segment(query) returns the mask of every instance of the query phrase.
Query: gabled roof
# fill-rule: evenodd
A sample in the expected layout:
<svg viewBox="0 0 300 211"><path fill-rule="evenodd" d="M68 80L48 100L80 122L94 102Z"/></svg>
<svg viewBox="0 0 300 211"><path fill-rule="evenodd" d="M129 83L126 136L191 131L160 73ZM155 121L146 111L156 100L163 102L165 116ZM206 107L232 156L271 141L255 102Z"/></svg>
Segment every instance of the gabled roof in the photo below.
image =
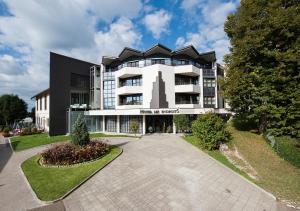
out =
<svg viewBox="0 0 300 211"><path fill-rule="evenodd" d="M109 65L113 63L114 62L121 62L132 56L141 57L147 57L156 54L162 54L168 56L174 56L185 55L190 57L196 60L208 62L213 61L217 60L216 59L215 51L208 52L200 54L199 53L193 45L190 45L173 51L167 47L163 45L158 43L150 48L143 52L138 50L126 47L122 50L118 57L105 57L107 56L102 57L102 63L105 65Z"/></svg>
<svg viewBox="0 0 300 211"><path fill-rule="evenodd" d="M124 60L130 57L131 56L141 56L144 54L141 51L134 49L126 47L125 47L119 55L118 57L120 60Z"/></svg>
<svg viewBox="0 0 300 211"><path fill-rule="evenodd" d="M144 56L148 56L154 54L160 54L158 53L165 54L171 56L172 50L163 45L162 45L158 43L158 44L155 45L150 48L144 52Z"/></svg>
<svg viewBox="0 0 300 211"><path fill-rule="evenodd" d="M176 50L172 53L175 55L184 54L190 56L195 59L197 59L199 55L198 51L193 47L195 46L190 45Z"/></svg>
<svg viewBox="0 0 300 211"><path fill-rule="evenodd" d="M50 93L50 88L48 88L40 92L32 97L30 98L32 99L37 97L44 96Z"/></svg>

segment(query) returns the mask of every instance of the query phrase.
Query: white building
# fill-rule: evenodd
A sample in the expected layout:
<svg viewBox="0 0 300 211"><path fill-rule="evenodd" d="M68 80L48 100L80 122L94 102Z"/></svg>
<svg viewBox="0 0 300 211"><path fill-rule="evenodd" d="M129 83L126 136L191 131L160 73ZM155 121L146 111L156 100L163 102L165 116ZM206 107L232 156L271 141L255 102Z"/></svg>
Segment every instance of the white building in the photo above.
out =
<svg viewBox="0 0 300 211"><path fill-rule="evenodd" d="M151 132L176 132L176 127L173 123L173 116L182 114L187 115L192 119L198 114L213 112L224 114L229 113L224 108L224 101L218 92L218 81L224 74L222 67L216 63L215 52L199 53L194 47L190 46L173 51L162 45L158 44L143 52L126 47L117 57L103 57L101 65L90 65L88 70L83 69L77 70L76 74L72 72L60 77L61 82L57 82L57 72L61 73L68 70L57 70L66 67L62 60L55 63L50 61L50 81L51 99L55 98L56 102L50 102L50 129L55 128L57 124L66 125L65 133L70 132L79 113L84 113L89 130L95 132L130 133L130 124L133 120L140 124L140 134ZM49 116L49 111L37 110L37 117L41 126L47 127L46 121ZM42 108L45 103L49 103L49 88L48 95L39 94L35 96L37 100L37 107ZM65 123L58 121L65 113L66 117ZM69 100L62 107L58 101ZM60 116L53 114L61 107ZM70 65L72 62L69 57L65 64ZM63 81L62 77L71 78ZM57 132L53 130L55 135L63 132ZM67 86L69 79L71 85ZM88 71L89 78L86 77ZM76 62L84 62L76 60Z"/></svg>
<svg viewBox="0 0 300 211"><path fill-rule="evenodd" d="M39 93L34 96L36 102L35 107L35 118L36 126L40 129L42 129L46 131L47 133L49 130L49 114L50 100L49 89L48 89Z"/></svg>

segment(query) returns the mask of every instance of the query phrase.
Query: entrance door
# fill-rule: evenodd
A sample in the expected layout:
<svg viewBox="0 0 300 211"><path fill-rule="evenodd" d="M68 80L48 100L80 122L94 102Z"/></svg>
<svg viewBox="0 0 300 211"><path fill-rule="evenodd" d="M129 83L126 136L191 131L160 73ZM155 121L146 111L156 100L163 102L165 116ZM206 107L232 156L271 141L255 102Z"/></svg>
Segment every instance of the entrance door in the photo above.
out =
<svg viewBox="0 0 300 211"><path fill-rule="evenodd" d="M173 129L173 116L171 115L158 115L154 116L146 116L146 132L149 133L155 132L156 133L168 133L166 132L172 133Z"/></svg>

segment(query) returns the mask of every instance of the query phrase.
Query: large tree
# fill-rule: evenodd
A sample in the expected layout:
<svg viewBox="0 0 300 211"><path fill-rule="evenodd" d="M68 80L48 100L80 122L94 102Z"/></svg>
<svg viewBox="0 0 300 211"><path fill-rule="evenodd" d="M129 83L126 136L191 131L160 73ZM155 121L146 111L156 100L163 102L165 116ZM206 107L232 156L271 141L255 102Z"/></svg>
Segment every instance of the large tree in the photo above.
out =
<svg viewBox="0 0 300 211"><path fill-rule="evenodd" d="M276 135L282 134L299 135L300 127L299 119L300 115L300 25L300 7L299 0L242 0L240 6L235 13L229 15L225 24L224 28L230 40L231 46L230 53L225 58L225 62L227 66L227 71L223 86L223 94L227 98L232 110L240 116L256 122L258 129L262 132L268 130L273 131Z"/></svg>
<svg viewBox="0 0 300 211"><path fill-rule="evenodd" d="M14 121L23 119L24 118L27 116L27 104L24 100L20 99L17 95L9 95L5 94L5 95L0 96L0 115L3 119L6 125L8 125L14 123Z"/></svg>

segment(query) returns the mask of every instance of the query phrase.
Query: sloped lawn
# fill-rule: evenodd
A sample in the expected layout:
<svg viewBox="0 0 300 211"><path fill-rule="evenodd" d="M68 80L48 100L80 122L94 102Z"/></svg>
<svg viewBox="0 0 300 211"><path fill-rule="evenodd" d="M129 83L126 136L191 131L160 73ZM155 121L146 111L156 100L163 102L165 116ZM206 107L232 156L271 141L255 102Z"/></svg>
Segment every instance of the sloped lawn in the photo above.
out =
<svg viewBox="0 0 300 211"><path fill-rule="evenodd" d="M57 199L61 197L77 185L79 184L99 169L103 167L115 158L121 153L121 149L117 147L112 147L109 153L100 159L95 161L73 166L69 167L62 167L58 168L52 167L43 167L37 163L40 157L41 156L37 155L32 157L22 163L21 167L29 182L32 188L40 200L45 201L52 201Z"/></svg>

